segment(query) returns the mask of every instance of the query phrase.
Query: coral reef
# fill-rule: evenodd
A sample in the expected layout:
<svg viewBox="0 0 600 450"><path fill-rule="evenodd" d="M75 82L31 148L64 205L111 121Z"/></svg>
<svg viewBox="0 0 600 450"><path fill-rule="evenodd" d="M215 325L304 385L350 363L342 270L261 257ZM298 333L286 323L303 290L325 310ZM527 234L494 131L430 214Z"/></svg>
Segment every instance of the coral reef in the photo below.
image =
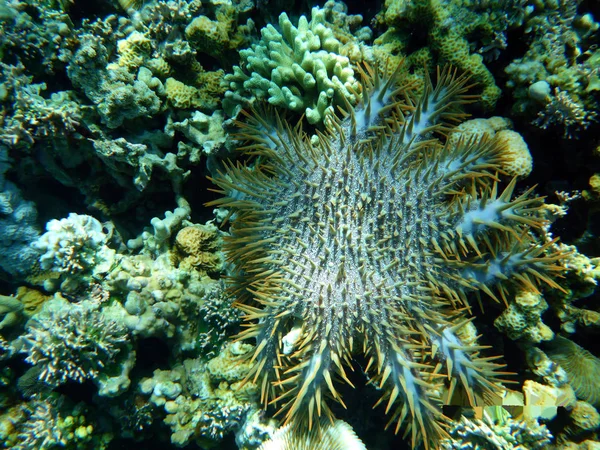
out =
<svg viewBox="0 0 600 450"><path fill-rule="evenodd" d="M285 423L303 423L309 428L318 424L320 416L333 417L326 398L344 404L333 382L334 377L349 383L344 366L351 365L354 350L362 350L368 362L366 371L383 392L381 400L398 430L406 422L413 446L435 447L444 434L441 406L450 402L455 393L462 390L473 406L501 392L499 365L480 355L481 344L461 341L458 332L465 324L465 318L457 309L460 304L468 309L467 292L484 292L495 300L507 302L508 292L518 286L538 292L538 281L558 288L550 274L559 270L560 253L530 240L531 232L542 233L545 222L541 199L533 196L531 189L513 198L515 179L501 192L493 174L503 165L503 147L485 136L459 139L457 143L433 144L435 130L446 129L450 120L459 118L457 106L468 101L466 79L449 70L439 71L436 84L427 79L422 95L413 97L406 85L395 91L395 78L383 79L368 69L363 82L363 103L355 110L348 105L344 120L330 119L327 130L311 140L276 115L270 122L256 114L243 129L253 155L260 155L261 165L230 166L225 174L213 179L226 196L209 204L231 208L234 218L225 250L235 265L235 290L248 327L239 336L257 341L251 378L261 385L263 403L276 402ZM446 387L434 380L441 367L446 367L448 383ZM391 109L399 112L384 120Z"/></svg>
<svg viewBox="0 0 600 450"><path fill-rule="evenodd" d="M506 48L506 31L522 22L524 0L518 0L513 2L491 1L484 6L474 1L432 0L418 0L407 2L387 1L384 9L378 17L378 21L388 26L384 33L375 40L375 44L383 46L386 50L406 55L408 62L420 71L424 64L451 64L470 76L481 92L481 105L488 110L492 109L501 95L501 90L496 84L493 76L486 66L484 59L492 59ZM423 46L418 37L422 34L426 34L427 46ZM479 37L479 41L472 42L474 36Z"/></svg>
<svg viewBox="0 0 600 450"><path fill-rule="evenodd" d="M554 334L550 328L542 322L541 316L548 307L547 303L539 293L523 291L518 293L508 307L494 322L495 326L505 333L509 337L516 340L522 338L534 343L539 343L543 341L548 341L554 339Z"/></svg>
<svg viewBox="0 0 600 450"><path fill-rule="evenodd" d="M64 397L54 396L46 400L33 400L14 408L4 415L0 416L0 438L2 442L2 448L8 448L18 450L38 449L45 450L56 448L64 448L76 450L95 449L105 449L111 437L108 433L96 432L93 425L88 422L84 404L80 403L74 406L68 404Z"/></svg>
<svg viewBox="0 0 600 450"><path fill-rule="evenodd" d="M596 4L577 0L392 0L367 3L328 0L321 5L277 0L0 0L0 449L85 449L171 447L252 450L282 448L519 448L593 449L599 446L598 353L594 345L600 325L598 217L600 193L599 142L593 127L600 118L599 29ZM350 386L364 382L359 395L348 394Z"/></svg>
<svg viewBox="0 0 600 450"><path fill-rule="evenodd" d="M253 400L256 396L256 385L242 382L249 370L249 364L240 361L240 357L251 351L252 347L248 345L229 344L220 355L206 363L198 360L185 360L182 365L168 371L157 370L152 378L142 380L139 386L141 393L150 397L150 402L165 409L167 413L164 421L172 430L171 441L176 445L181 447L195 440L200 446L209 446L223 439L226 434L241 427L246 418L251 416Z"/></svg>

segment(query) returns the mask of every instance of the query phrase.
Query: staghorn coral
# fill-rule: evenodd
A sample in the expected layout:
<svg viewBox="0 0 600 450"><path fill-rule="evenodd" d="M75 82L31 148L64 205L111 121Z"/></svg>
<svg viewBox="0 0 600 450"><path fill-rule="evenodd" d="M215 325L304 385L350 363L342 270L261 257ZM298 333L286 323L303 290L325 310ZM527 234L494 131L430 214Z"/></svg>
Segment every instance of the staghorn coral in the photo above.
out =
<svg viewBox="0 0 600 450"><path fill-rule="evenodd" d="M405 85L393 91L394 78L381 79L367 67L364 78L362 105L353 110L348 104L344 120L330 119L327 130L311 139L276 116L272 125L259 114L251 116L241 135L249 140L247 154L260 156L254 165L229 165L227 171L214 179L224 197L208 204L230 208L233 222L225 245L229 260L235 264L232 289L238 298L237 304L245 313L246 329L239 334L240 339L256 339L251 376L262 388L262 402L276 404L284 422L312 428L322 416L333 417L328 401L343 403L333 381L337 379L350 383L344 367L351 366L355 353L363 353L367 360L366 373L382 391L381 401L398 429L404 424L415 448L421 443L432 449L445 433L440 423L446 420L440 408L462 391L472 405L493 400L501 391L499 365L480 355L482 348L476 341L461 341L460 332L467 321L459 308L469 308L467 294L483 292L495 299L506 298L509 290L520 285L534 291L541 280L557 288L549 273L560 269L556 263L563 255L547 251L553 243L537 244L532 233L544 226L542 200L532 195L531 189L513 198L515 178L501 193L494 174L502 165L503 148L485 136L461 139L454 145L443 145L434 132L448 130L448 120L460 118L456 108L473 98L467 95L466 78L450 70L439 71L435 86L428 77L420 97ZM446 383L439 379L440 371L447 373Z"/></svg>

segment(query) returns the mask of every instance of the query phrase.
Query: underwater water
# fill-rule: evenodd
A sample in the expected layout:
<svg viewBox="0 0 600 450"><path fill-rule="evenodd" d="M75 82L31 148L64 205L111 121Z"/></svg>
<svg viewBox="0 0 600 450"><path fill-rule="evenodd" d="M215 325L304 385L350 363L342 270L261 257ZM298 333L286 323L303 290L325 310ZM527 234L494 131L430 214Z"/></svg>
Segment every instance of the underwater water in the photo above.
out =
<svg viewBox="0 0 600 450"><path fill-rule="evenodd" d="M600 449L600 239L600 3L589 0L416 0L297 2L258 0L0 0L0 449L88 449L169 448L261 450L532 449Z"/></svg>

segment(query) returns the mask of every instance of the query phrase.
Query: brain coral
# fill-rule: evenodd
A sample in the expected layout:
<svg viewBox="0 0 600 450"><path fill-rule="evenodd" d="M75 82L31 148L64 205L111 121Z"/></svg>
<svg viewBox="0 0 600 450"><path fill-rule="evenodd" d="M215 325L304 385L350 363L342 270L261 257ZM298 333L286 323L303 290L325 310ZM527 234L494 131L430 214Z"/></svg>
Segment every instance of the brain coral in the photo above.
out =
<svg viewBox="0 0 600 450"><path fill-rule="evenodd" d="M225 250L235 266L232 289L247 323L239 338L256 340L251 377L262 386L262 401L277 406L279 416L305 430L319 425L321 417L333 419L330 402L344 404L335 384L341 381L351 384L346 372L363 353L368 377L382 392L381 403L398 431L403 425L414 447L438 448L439 439L446 435L442 407L460 394L474 406L502 392L500 365L479 352L487 347L460 339L461 330L467 322L468 293L485 293L498 301L518 286L536 292L540 280L557 287L548 273L559 269L560 254L550 252L551 242L539 245L534 233L544 225L542 200L529 190L514 196L516 178L501 191L496 173L502 165L503 150L498 142L483 135L444 145L439 133L448 134L450 122L459 118L458 106L473 99L467 93L467 79L450 70L439 70L435 84L428 78L419 97L407 86L395 88L395 77L382 79L367 67L364 75L362 104L354 109L347 103L344 118L326 121L327 130L311 139L277 115L271 124L262 113L251 115L242 132L250 142L245 153L259 158L248 164L229 165L227 171L214 179L224 197L208 204L229 207L233 222Z"/></svg>

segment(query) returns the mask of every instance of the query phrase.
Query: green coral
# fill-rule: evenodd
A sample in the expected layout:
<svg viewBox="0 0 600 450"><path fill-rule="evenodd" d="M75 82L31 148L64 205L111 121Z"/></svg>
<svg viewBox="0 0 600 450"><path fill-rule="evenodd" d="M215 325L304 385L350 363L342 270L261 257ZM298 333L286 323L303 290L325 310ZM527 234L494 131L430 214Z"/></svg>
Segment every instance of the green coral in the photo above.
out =
<svg viewBox="0 0 600 450"><path fill-rule="evenodd" d="M347 102L353 104L357 101L356 93L359 89L349 58L340 54L341 43L335 36L325 20L325 10L316 7L312 9L310 22L305 16L301 16L297 26L293 25L286 13L282 13L279 18L280 31L270 24L261 30L262 37L260 41L249 49L240 51L243 65L234 67L234 73L224 77L230 89L225 95L230 107L240 103L247 103L253 96L260 99L266 99L272 105L298 112L304 113L311 124L320 123L334 111L334 106L345 106Z"/></svg>

